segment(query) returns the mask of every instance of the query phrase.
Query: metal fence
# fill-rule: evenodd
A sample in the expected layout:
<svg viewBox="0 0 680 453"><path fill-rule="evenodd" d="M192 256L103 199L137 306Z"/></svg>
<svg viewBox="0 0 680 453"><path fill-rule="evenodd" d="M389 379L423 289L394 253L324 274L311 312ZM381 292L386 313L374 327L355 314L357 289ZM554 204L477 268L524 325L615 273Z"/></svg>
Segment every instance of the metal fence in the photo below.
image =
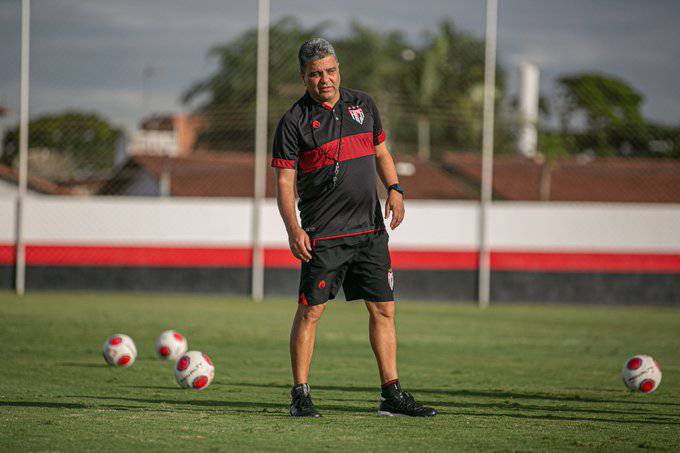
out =
<svg viewBox="0 0 680 453"><path fill-rule="evenodd" d="M28 166L32 189L48 193L114 195L243 196L242 184L224 181L229 176L215 174L215 163L238 158L229 153L253 153L255 140L256 57L258 36L256 3L205 1L195 8L180 3L118 4L33 0L32 7L30 109ZM494 181L495 200L679 202L678 195L669 186L680 156L680 133L676 118L648 118L644 111L645 94L625 77L638 69L616 65L608 73L597 64L558 64L549 55L568 47L543 26L544 42L539 45L521 40L538 34L520 29L514 9L523 9L525 23L538 24L545 13L518 2L504 2L500 7L495 109L494 149L500 179ZM409 20L414 11L412 5L392 6L384 23L375 15L383 8L352 2L339 9L326 2L272 2L269 30L268 138L282 113L303 93L295 57L301 41L318 34L332 39L340 58L344 85L370 92L381 109L391 149L398 158L432 162L469 190L469 197L480 195L484 78L484 4L461 2L422 4L422 27ZM19 126L20 1L3 3L3 84L0 93L2 137L0 163L7 170L18 166ZM158 184L142 187L134 183L148 172ZM526 176L517 187L504 181L518 171ZM647 181L641 193L630 182L637 177ZM556 3L550 9L564 9Z"/></svg>
<svg viewBox="0 0 680 453"><path fill-rule="evenodd" d="M582 18L568 25L553 17L569 15L560 1L536 7L520 0L501 3L498 13L498 54L494 87L485 85L485 53L490 42L486 7L497 2L402 2L390 6L328 1L265 2L268 27L258 29L258 2L92 2L32 0L30 44L30 81L23 93L28 96L27 191L44 194L101 196L254 197L258 58L258 44L264 30L268 39L266 150L279 118L304 91L296 61L300 43L313 36L325 36L334 43L340 60L343 85L369 92L379 106L391 149L412 197L478 200L484 194L482 160L485 89L496 120L485 142L495 158L488 191L493 200L526 201L680 203L680 119L671 115L658 93L674 91L670 78L653 87L650 100L637 85L655 81L634 77L646 63L644 50L608 66L619 31L606 27L607 11L600 9L601 24ZM20 173L20 125L21 1L0 3L0 38L3 64L0 68L0 176L4 193L11 193ZM434 193L419 168L425 166L446 180L448 189ZM600 45L575 36L579 27L598 26L606 44ZM673 69L658 60L650 70L660 72ZM265 195L274 195L270 170ZM574 32L572 45L564 38L565 29ZM659 38L645 37L647 45Z"/></svg>

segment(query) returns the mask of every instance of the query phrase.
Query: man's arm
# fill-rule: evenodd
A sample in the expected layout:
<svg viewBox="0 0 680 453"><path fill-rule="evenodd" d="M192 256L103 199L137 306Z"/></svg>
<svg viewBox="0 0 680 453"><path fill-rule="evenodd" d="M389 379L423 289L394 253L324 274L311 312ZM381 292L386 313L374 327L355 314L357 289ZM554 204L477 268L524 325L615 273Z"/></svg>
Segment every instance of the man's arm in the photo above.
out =
<svg viewBox="0 0 680 453"><path fill-rule="evenodd" d="M394 162L384 141L375 147L376 153L377 173L386 188L394 184L398 184L398 178ZM389 219L389 213L392 212L392 218L390 226L393 230L399 226L403 220L405 213L403 199L403 195L394 190L388 192L388 198L385 207L385 219Z"/></svg>
<svg viewBox="0 0 680 453"><path fill-rule="evenodd" d="M311 243L308 235L299 225L296 214L295 201L295 178L296 170L290 169L276 168L277 184L277 202L279 211L285 225L289 239L289 244L291 251L296 258L306 262L311 261Z"/></svg>

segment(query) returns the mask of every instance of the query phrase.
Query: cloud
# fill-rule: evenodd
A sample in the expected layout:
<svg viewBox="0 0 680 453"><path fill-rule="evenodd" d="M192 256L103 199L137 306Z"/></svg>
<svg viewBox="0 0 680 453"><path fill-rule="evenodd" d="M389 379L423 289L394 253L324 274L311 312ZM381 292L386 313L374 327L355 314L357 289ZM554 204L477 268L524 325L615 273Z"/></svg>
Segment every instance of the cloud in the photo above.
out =
<svg viewBox="0 0 680 453"><path fill-rule="evenodd" d="M37 96L31 104L42 110L44 102L52 108L80 103L84 106L95 104L115 112L115 118L129 118L139 113L132 93L141 93L144 67L153 66L157 70L150 83L161 108L179 108L177 98L193 81L206 77L214 68L215 63L206 60L206 52L213 45L226 42L257 23L257 1L197 0L193 2L178 0L90 0L32 0L32 78ZM505 0L499 3L499 57L512 76L518 62L526 60L536 61L541 68L546 89L550 90L558 74L597 70L619 75L644 92L647 99L644 110L654 118L678 122L677 106L680 99L674 78L680 71L680 29L675 23L680 14L680 2L669 0L642 2L635 0L571 0L567 2L534 0ZM353 18L380 31L400 29L413 38L434 27L447 16L460 27L481 37L484 29L484 2L464 0L393 0L388 4L358 0L288 0L271 2L273 21L285 16L298 16L306 26L330 20L336 24L328 32L333 36L346 33ZM18 98L20 28L20 1L0 1L0 95L13 104Z"/></svg>

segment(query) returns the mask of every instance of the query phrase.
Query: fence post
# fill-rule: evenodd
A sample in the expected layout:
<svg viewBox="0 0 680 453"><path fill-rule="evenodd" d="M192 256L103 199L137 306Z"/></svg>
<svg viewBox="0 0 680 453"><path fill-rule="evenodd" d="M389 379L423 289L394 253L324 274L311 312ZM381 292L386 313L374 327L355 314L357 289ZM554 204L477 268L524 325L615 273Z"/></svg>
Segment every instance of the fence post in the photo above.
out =
<svg viewBox="0 0 680 453"><path fill-rule="evenodd" d="M18 190L16 209L16 221L15 238L16 242L15 281L16 294L23 296L25 292L25 255L24 232L25 202L27 188L29 127L28 123L29 93L29 68L30 46L30 0L22 0L22 29L21 62L20 109L19 165Z"/></svg>
<svg viewBox="0 0 680 453"><path fill-rule="evenodd" d="M486 9L485 62L484 87L483 132L482 155L482 180L479 213L479 273L478 304L480 308L488 308L490 301L490 253L488 243L488 221L487 210L492 198L494 116L495 96L496 35L497 27L497 0L486 0Z"/></svg>
<svg viewBox="0 0 680 453"><path fill-rule="evenodd" d="M258 29L257 62L256 109L255 151L254 166L254 189L252 235L252 290L251 295L254 301L259 301L263 300L264 282L264 255L261 234L261 221L263 204L266 193L266 166L268 119L268 81L269 19L269 0L258 0Z"/></svg>

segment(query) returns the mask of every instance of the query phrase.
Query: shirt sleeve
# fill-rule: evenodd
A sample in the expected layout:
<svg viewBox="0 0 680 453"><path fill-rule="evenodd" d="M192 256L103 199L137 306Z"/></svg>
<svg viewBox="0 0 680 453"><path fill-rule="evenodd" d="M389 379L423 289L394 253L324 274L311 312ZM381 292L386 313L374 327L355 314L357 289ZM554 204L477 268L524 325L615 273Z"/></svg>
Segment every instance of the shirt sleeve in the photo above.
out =
<svg viewBox="0 0 680 453"><path fill-rule="evenodd" d="M273 149L271 166L279 168L295 169L299 151L299 136L297 128L293 120L286 114L278 124L273 141Z"/></svg>
<svg viewBox="0 0 680 453"><path fill-rule="evenodd" d="M372 98L368 98L370 99L370 107L373 118L373 139L374 147L384 142L386 138L386 134L382 127L382 123L378 109L375 103Z"/></svg>

